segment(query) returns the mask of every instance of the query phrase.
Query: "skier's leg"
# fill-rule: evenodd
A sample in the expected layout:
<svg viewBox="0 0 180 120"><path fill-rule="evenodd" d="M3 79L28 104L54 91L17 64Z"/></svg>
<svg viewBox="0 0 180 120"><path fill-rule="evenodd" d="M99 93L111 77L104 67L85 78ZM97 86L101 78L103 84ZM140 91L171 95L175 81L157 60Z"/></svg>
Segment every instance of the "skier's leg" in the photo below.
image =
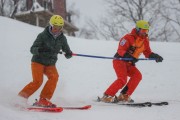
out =
<svg viewBox="0 0 180 120"><path fill-rule="evenodd" d="M28 84L19 92L19 96L26 98L27 98L33 94L41 85L43 81L43 76L44 66L41 64L34 62L32 62L31 65L32 73L33 81Z"/></svg>
<svg viewBox="0 0 180 120"><path fill-rule="evenodd" d="M45 85L40 95L40 98L45 98L49 100L50 100L53 95L54 92L56 87L59 75L55 66L47 66L45 69L45 74L47 75L48 79L48 80Z"/></svg>
<svg viewBox="0 0 180 120"><path fill-rule="evenodd" d="M126 94L131 95L134 91L138 85L142 78L142 74L141 73L135 66L131 66L128 71L128 74L130 78L129 82L128 82L126 87L123 89L127 89L124 91L122 92L126 92Z"/></svg>
<svg viewBox="0 0 180 120"><path fill-rule="evenodd" d="M113 66L115 70L117 76L117 80L114 81L105 92L106 95L114 96L118 91L120 89L126 84L127 80L127 69L126 64L128 64L124 61L117 60L113 60Z"/></svg>
<svg viewBox="0 0 180 120"><path fill-rule="evenodd" d="M130 102L134 102L134 100L132 100L130 96L131 96L131 95L134 91L142 78L142 76L140 72L135 66L129 65L128 68L128 75L130 78L129 82L127 84L123 89L120 94L117 98L118 101Z"/></svg>

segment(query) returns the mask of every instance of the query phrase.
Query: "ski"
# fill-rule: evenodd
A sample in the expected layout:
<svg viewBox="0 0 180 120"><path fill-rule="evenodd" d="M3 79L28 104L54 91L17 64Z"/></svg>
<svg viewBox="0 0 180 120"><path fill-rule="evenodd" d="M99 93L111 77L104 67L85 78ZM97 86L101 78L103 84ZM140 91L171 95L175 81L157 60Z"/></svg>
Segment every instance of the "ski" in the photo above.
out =
<svg viewBox="0 0 180 120"><path fill-rule="evenodd" d="M167 102L151 102L152 105L161 106L165 105L169 105L169 103Z"/></svg>
<svg viewBox="0 0 180 120"><path fill-rule="evenodd" d="M36 107L31 107L27 108L28 111L39 112L53 112L57 113L58 112L62 112L63 110L63 108L61 107L50 108Z"/></svg>
<svg viewBox="0 0 180 120"><path fill-rule="evenodd" d="M69 110L86 110L91 108L91 105L79 106L63 106L65 107L59 106L61 107L56 107L55 105L50 107L43 107L38 105L38 101L39 100L35 99L35 103L33 103L32 107L27 108L27 110L31 111L46 112L62 112L64 109Z"/></svg>
<svg viewBox="0 0 180 120"><path fill-rule="evenodd" d="M154 105L155 106L162 106L170 104L167 102L144 102L142 103L114 103L118 105L123 105L135 107L150 107Z"/></svg>
<svg viewBox="0 0 180 120"><path fill-rule="evenodd" d="M70 110L87 110L91 108L91 105L84 105L86 106L76 107L62 107L63 109Z"/></svg>
<svg viewBox="0 0 180 120"><path fill-rule="evenodd" d="M167 102L149 102L135 103L129 103L117 102L113 102L108 104L113 104L125 106L134 107L150 107L154 105L155 106L162 106L170 104ZM99 96L97 99L97 102L102 102Z"/></svg>
<svg viewBox="0 0 180 120"><path fill-rule="evenodd" d="M153 105L149 102L145 102L143 103L116 103L114 104L121 105L132 107L151 107Z"/></svg>
<svg viewBox="0 0 180 120"><path fill-rule="evenodd" d="M53 108L49 107L31 107L27 108L28 111L41 112L62 112L64 110L87 110L91 108L91 105L84 105L86 106L74 107L51 107Z"/></svg>

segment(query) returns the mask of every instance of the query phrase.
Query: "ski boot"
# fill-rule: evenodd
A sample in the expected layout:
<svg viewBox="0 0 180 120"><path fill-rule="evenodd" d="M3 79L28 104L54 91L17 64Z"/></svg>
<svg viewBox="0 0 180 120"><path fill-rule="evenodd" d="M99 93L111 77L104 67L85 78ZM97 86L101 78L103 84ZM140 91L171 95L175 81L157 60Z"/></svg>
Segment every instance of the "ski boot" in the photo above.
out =
<svg viewBox="0 0 180 120"><path fill-rule="evenodd" d="M40 98L38 102L37 98L36 101L33 105L34 106L42 107L46 107L55 108L57 106L51 102L47 99L45 98Z"/></svg>
<svg viewBox="0 0 180 120"><path fill-rule="evenodd" d="M105 95L101 98L99 98L99 102L100 101L107 103L113 103L114 101L114 97L104 94Z"/></svg>
<svg viewBox="0 0 180 120"><path fill-rule="evenodd" d="M113 101L119 102L123 102L134 103L134 101L135 100L131 99L130 95L124 94L121 93L118 97L116 96L115 95L115 100Z"/></svg>

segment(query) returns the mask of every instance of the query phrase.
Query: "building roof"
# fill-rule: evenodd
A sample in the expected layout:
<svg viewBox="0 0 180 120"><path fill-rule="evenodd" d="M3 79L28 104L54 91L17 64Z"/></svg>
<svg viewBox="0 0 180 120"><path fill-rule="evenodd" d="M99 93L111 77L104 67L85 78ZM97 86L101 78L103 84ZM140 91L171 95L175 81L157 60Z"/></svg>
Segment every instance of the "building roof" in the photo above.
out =
<svg viewBox="0 0 180 120"><path fill-rule="evenodd" d="M48 25L50 17L54 14L55 13L53 13L47 9L46 9L43 7L35 0L35 1L32 6L30 10L17 13L16 12L15 18L18 20L34 25L42 27L44 27ZM71 34L71 33L79 30L78 28L71 23L65 20L64 19L65 23L64 28L63 30L69 34Z"/></svg>

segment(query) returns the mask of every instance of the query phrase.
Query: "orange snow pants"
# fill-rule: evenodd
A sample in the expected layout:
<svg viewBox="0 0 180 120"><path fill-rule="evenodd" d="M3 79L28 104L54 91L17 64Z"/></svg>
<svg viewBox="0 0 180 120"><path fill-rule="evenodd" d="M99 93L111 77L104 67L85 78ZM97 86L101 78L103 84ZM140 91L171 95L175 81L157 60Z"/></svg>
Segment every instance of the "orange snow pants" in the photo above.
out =
<svg viewBox="0 0 180 120"><path fill-rule="evenodd" d="M19 92L19 96L21 96L25 98L27 98L31 96L34 92L38 90L42 84L43 82L43 74L45 74L46 75L48 79L42 91L41 90L40 98L46 98L50 100L52 97L56 87L59 75L58 74L57 70L55 66L45 66L41 64L34 62L31 63L32 73L33 81L28 84Z"/></svg>
<svg viewBox="0 0 180 120"><path fill-rule="evenodd" d="M134 91L138 85L142 78L142 76L140 72L135 66L130 63L123 61L117 60L113 60L113 66L115 70L117 76L117 80L114 81L105 92L105 94L112 96L115 96L116 93L126 85L127 89L126 94L131 95ZM129 75L130 79L129 80L127 84L127 78Z"/></svg>

